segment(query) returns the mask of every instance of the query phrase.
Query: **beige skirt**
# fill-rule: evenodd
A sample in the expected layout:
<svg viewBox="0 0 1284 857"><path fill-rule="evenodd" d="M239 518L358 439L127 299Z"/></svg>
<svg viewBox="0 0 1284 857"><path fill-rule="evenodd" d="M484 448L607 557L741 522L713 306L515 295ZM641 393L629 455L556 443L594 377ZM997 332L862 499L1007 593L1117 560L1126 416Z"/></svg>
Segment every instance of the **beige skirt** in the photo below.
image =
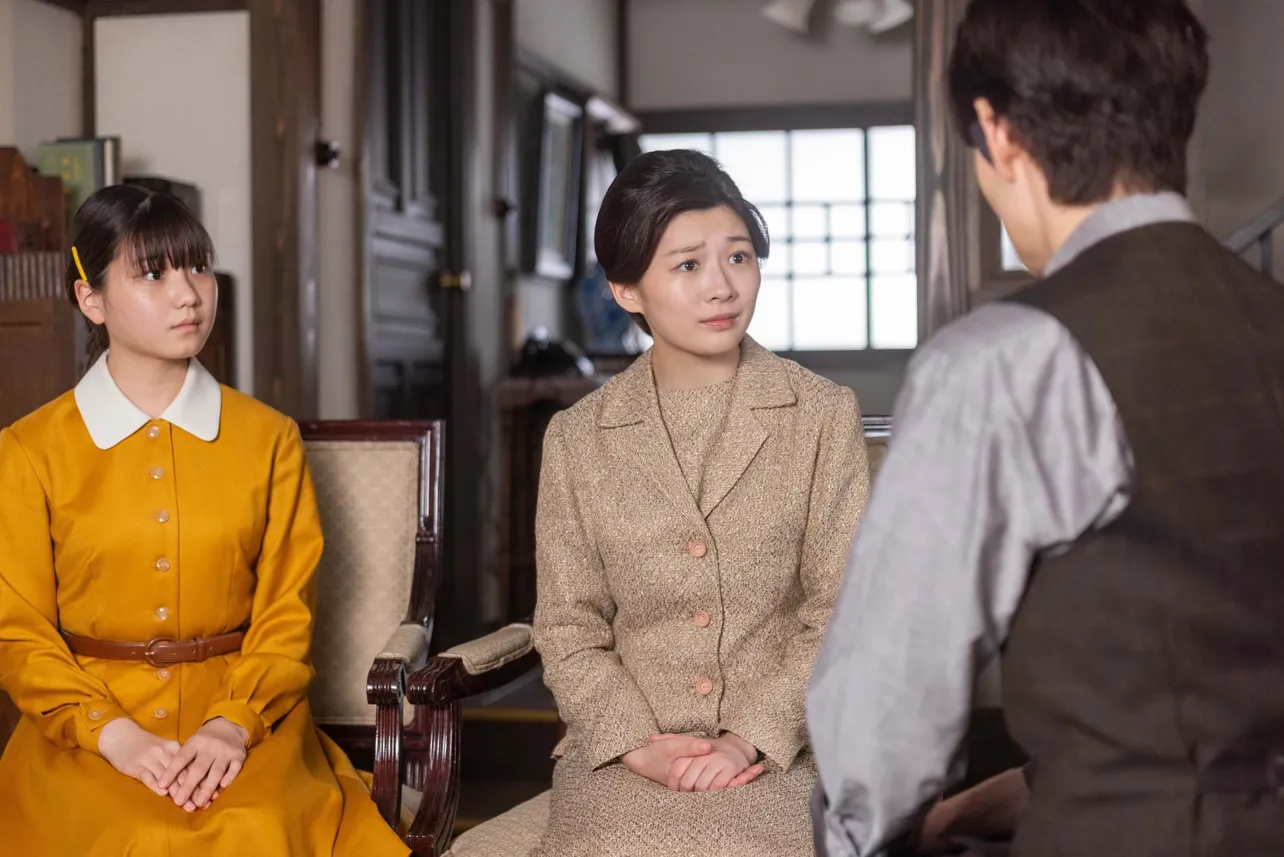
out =
<svg viewBox="0 0 1284 857"><path fill-rule="evenodd" d="M814 857L809 804L817 776L813 756L805 749L787 772L768 771L746 786L709 792L676 793L615 763L593 771L572 746L555 767L548 828L540 844L530 857L751 857Z"/></svg>

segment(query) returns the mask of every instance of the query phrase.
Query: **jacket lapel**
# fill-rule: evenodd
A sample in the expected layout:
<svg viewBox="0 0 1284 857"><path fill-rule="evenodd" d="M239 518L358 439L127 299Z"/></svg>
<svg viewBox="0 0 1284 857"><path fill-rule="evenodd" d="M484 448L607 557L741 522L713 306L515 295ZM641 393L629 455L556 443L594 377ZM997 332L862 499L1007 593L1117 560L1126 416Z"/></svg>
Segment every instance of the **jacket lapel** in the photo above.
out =
<svg viewBox="0 0 1284 857"><path fill-rule="evenodd" d="M609 430L606 435L614 456L626 466L640 467L684 516L703 527L703 518L680 467L662 419L651 369L651 355L649 351L614 379L605 390L598 416L598 426Z"/></svg>
<svg viewBox="0 0 1284 857"><path fill-rule="evenodd" d="M598 415L598 426L607 429L614 455L623 462L645 469L652 480L685 516L702 523L735 486L756 456L770 434L754 412L758 409L784 407L797 402L783 361L747 337L742 345L741 361L732 390L732 400L724 430L704 468L702 496L698 505L678 462L662 419L654 383L649 351L605 387Z"/></svg>
<svg viewBox="0 0 1284 857"><path fill-rule="evenodd" d="M707 518L740 480L770 434L754 412L761 409L787 406L795 403L796 399L782 360L747 337L742 346L741 362L733 387L731 404L724 430L705 466L700 511L703 518Z"/></svg>

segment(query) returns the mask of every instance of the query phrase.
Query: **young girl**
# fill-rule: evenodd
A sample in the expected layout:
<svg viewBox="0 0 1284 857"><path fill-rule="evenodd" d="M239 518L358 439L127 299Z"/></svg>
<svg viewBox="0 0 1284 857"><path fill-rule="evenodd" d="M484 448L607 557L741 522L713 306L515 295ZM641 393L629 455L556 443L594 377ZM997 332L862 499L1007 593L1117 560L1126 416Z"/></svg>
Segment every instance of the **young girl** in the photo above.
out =
<svg viewBox="0 0 1284 857"><path fill-rule="evenodd" d="M812 855L809 799L817 776L803 721L805 689L869 489L867 460L858 408L853 393L771 354L747 337L769 242L760 216L716 163L695 151L644 154L627 165L606 194L596 227L595 246L617 301L654 336L654 348L596 392L554 418L547 431L537 518L538 592L534 637L568 734L557 751L549 824L538 857L690 857L695 854L780 857Z"/></svg>
<svg viewBox="0 0 1284 857"><path fill-rule="evenodd" d="M217 300L210 237L192 214L173 198L132 186L113 186L94 193L77 214L66 281L69 295L91 324L91 350L106 350L74 389L0 433L0 684L25 715L0 758L0 802L7 853L36 855L406 855L408 850L384 822L347 758L313 726L307 702L314 574L323 547L310 477L297 426L285 416L216 382L195 359L214 323Z"/></svg>

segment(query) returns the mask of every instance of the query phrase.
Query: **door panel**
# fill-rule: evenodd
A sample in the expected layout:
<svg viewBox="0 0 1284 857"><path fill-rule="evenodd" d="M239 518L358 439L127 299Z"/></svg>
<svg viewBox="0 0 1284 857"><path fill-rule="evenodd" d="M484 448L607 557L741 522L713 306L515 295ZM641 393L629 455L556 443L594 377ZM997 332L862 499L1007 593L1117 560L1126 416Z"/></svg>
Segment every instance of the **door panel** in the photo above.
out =
<svg viewBox="0 0 1284 857"><path fill-rule="evenodd" d="M447 243L441 201L447 192L437 180L444 173L435 160L443 156L453 122L437 94L449 80L448 56L439 47L447 24L445 3L416 0L372 0L365 6L367 111L365 133L363 333L364 346L363 415L375 419L447 418L449 411L447 297L438 283Z"/></svg>

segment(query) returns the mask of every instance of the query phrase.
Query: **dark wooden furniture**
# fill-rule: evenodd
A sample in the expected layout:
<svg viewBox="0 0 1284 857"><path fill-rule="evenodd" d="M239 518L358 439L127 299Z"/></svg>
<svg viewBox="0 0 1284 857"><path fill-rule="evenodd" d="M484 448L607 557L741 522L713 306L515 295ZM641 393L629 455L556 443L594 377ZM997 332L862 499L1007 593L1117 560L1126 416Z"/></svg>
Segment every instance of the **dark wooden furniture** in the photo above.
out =
<svg viewBox="0 0 1284 857"><path fill-rule="evenodd" d="M495 397L501 420L500 452L502 456L499 518L501 526L499 559L502 604L506 605L506 619L511 622L533 614L535 603L535 508L544 434L549 421L555 413L568 407L606 382L606 376L589 377L508 378L497 385Z"/></svg>
<svg viewBox="0 0 1284 857"><path fill-rule="evenodd" d="M221 383L236 388L236 329L235 280L229 273L215 272L218 288L218 309L214 325L206 344L198 356L203 366Z"/></svg>
<svg viewBox="0 0 1284 857"><path fill-rule="evenodd" d="M416 708L416 720L427 723L429 747L421 804L406 838L416 857L441 857L449 848L459 802L461 763L462 702L470 697L498 691L540 668L539 658L532 648L529 624L518 624L494 632L481 640L465 644L433 658L409 679L407 698ZM478 647L487 649L493 657L489 669L476 669L463 654Z"/></svg>
<svg viewBox="0 0 1284 857"><path fill-rule="evenodd" d="M0 256L0 427L6 426L58 396L73 386L83 370L84 328L81 313L70 305L63 292L62 279L63 254L51 251Z"/></svg>
<svg viewBox="0 0 1284 857"><path fill-rule="evenodd" d="M36 173L17 148L12 146L0 146L0 253L11 253L23 251L63 251L66 239L66 221L63 182L59 176L46 176Z"/></svg>
<svg viewBox="0 0 1284 857"><path fill-rule="evenodd" d="M436 598L442 576L444 423L439 422L320 421L299 424L315 482L326 545L319 572L313 661L318 675L312 689L312 708L318 725L346 751L359 768L374 771L374 797L384 818L395 827L400 816L402 782L419 791L428 786L429 762L442 752L430 739L431 713L420 709L409 723L402 720L406 674L424 664L429 650Z"/></svg>

